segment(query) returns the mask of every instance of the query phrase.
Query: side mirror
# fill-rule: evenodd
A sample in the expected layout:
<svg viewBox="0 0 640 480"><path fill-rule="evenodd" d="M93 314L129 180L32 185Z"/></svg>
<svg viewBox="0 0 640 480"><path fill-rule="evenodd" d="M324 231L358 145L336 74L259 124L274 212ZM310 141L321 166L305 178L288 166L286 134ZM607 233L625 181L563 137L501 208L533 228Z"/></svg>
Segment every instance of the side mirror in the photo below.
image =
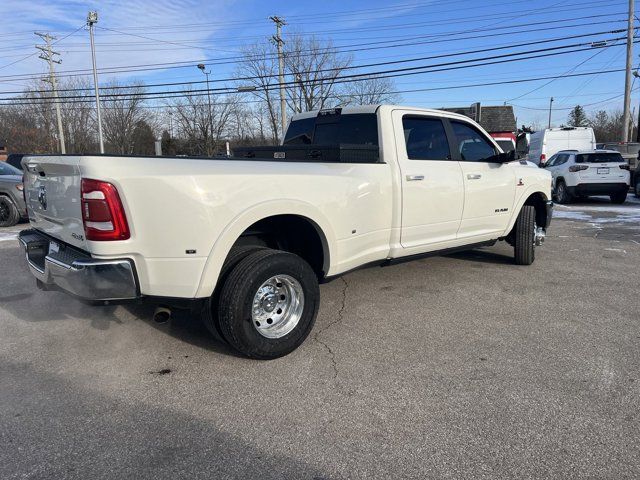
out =
<svg viewBox="0 0 640 480"><path fill-rule="evenodd" d="M514 150L511 150L511 151L498 154L497 159L498 163L506 163L517 160L516 159L516 154Z"/></svg>

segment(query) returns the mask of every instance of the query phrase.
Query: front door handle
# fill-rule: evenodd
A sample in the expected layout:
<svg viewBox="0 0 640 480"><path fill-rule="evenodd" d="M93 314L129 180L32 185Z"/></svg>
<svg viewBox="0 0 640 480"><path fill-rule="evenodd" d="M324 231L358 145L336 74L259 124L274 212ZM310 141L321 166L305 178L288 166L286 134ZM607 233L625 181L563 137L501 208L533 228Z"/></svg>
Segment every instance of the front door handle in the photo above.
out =
<svg viewBox="0 0 640 480"><path fill-rule="evenodd" d="M480 174L467 174L467 178L470 180L476 180L481 178L483 176Z"/></svg>
<svg viewBox="0 0 640 480"><path fill-rule="evenodd" d="M421 181L425 179L424 175L406 175L406 180L409 181Z"/></svg>

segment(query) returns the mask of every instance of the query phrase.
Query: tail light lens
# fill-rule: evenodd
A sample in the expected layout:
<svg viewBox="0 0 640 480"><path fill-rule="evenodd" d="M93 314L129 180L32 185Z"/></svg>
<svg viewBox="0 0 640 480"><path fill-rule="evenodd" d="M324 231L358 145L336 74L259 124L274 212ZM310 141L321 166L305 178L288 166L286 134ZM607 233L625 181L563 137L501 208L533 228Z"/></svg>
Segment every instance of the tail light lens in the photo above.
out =
<svg viewBox="0 0 640 480"><path fill-rule="evenodd" d="M589 167L586 165L573 165L569 167L569 171L572 172L576 172L584 170L587 170Z"/></svg>
<svg viewBox="0 0 640 480"><path fill-rule="evenodd" d="M86 239L94 241L108 241L125 240L130 238L130 233L122 202L115 186L107 182L83 178L81 184L82 208L82 215Z"/></svg>
<svg viewBox="0 0 640 480"><path fill-rule="evenodd" d="M622 164L624 165L619 165L619 167L620 169L629 171L630 170L630 166L627 164Z"/></svg>
<svg viewBox="0 0 640 480"><path fill-rule="evenodd" d="M546 156L545 154L541 154L540 157L540 163L543 164L546 162Z"/></svg>

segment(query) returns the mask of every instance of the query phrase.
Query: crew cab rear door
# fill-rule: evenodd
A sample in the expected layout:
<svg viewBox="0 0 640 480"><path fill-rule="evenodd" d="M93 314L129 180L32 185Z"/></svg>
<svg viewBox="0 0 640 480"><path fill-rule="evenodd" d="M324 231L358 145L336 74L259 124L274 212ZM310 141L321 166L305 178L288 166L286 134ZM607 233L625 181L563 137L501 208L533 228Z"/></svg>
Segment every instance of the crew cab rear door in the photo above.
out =
<svg viewBox="0 0 640 480"><path fill-rule="evenodd" d="M81 177L78 156L31 156L23 158L23 167L25 174L25 194L29 218L31 226L61 241L80 248L86 248L85 236L82 218L81 203Z"/></svg>
<svg viewBox="0 0 640 480"><path fill-rule="evenodd" d="M446 123L439 117L403 110L393 110L393 120L397 157L401 174L402 207L401 244L406 249L428 245L441 244L446 249L446 242L454 240L461 221L464 197L464 188L461 168L458 162L452 159Z"/></svg>

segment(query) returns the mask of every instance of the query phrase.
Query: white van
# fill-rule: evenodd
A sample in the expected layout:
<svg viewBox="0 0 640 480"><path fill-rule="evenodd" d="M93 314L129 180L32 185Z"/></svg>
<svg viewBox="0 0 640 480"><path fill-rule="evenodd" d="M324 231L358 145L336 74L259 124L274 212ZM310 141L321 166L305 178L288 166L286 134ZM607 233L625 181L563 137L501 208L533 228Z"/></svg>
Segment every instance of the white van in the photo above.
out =
<svg viewBox="0 0 640 480"><path fill-rule="evenodd" d="M559 151L568 150L588 151L596 149L596 140L592 127L561 127L547 129L531 134L527 160L539 165L544 165L548 159Z"/></svg>

